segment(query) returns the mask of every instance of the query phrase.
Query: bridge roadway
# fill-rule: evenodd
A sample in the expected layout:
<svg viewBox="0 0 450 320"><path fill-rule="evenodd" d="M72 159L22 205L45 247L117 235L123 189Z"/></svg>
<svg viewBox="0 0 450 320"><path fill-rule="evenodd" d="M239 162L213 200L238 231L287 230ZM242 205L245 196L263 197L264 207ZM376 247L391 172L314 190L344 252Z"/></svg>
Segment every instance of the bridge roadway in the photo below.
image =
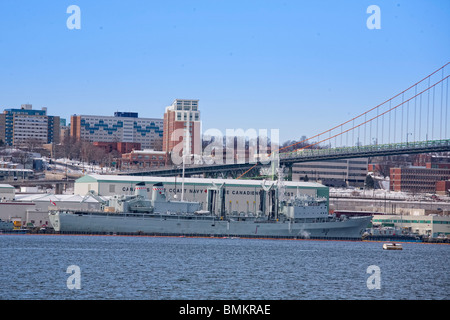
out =
<svg viewBox="0 0 450 320"><path fill-rule="evenodd" d="M433 140L417 142L408 142L392 144L377 144L365 146L348 147L321 149L303 149L292 152L280 153L279 158L280 166L285 166L291 168L294 163L344 159L355 158L393 155L438 152L445 152L450 151L450 139L444 140ZM203 165L190 165L185 167L185 176L198 175L203 175L212 177L216 177L221 174L235 178L248 170L254 170L254 173L263 167L267 167L271 165L259 163L241 163L225 164ZM119 175L152 176L178 176L182 174L182 167L176 167L178 168L134 171L130 171L119 173ZM248 172L248 176L252 176L252 172Z"/></svg>

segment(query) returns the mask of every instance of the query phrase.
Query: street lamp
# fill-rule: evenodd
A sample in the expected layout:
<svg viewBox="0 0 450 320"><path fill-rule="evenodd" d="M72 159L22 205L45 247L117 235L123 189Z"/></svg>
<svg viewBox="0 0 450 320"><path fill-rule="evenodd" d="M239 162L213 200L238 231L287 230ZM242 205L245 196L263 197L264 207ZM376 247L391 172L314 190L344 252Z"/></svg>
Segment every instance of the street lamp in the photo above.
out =
<svg viewBox="0 0 450 320"><path fill-rule="evenodd" d="M406 136L406 145L408 145L408 135L412 135L412 133L407 133Z"/></svg>

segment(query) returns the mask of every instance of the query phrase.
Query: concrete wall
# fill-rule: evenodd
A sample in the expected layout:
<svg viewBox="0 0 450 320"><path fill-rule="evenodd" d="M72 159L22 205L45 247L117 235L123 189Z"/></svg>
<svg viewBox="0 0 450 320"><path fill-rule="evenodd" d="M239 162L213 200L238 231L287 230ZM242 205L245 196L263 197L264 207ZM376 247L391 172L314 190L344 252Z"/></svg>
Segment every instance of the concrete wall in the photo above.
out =
<svg viewBox="0 0 450 320"><path fill-rule="evenodd" d="M0 219L1 219L5 221L10 221L14 218L20 218L21 221L26 221L27 214L27 210L35 210L36 206L35 203L27 202L20 203L18 202L0 202Z"/></svg>

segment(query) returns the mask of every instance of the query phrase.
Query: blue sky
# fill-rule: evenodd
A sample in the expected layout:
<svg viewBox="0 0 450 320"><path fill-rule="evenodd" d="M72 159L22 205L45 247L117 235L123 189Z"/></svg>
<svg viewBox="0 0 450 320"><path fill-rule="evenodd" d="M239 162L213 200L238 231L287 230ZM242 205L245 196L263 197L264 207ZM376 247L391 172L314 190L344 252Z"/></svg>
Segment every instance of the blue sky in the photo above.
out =
<svg viewBox="0 0 450 320"><path fill-rule="evenodd" d="M163 117L164 108L177 98L198 99L204 129L217 128L224 133L227 128L280 129L280 141L314 135L365 111L415 83L450 60L450 0L411 0L383 1L379 0L311 1L217 0L187 1L41 0L0 0L0 109L18 107L24 103L31 103L36 110L47 106L49 115L58 115L69 120L71 114L113 115L114 111L135 111L142 117ZM366 25L368 6L374 4L381 8L381 30L369 30ZM81 30L69 30L66 25L68 7L73 4L81 8Z"/></svg>

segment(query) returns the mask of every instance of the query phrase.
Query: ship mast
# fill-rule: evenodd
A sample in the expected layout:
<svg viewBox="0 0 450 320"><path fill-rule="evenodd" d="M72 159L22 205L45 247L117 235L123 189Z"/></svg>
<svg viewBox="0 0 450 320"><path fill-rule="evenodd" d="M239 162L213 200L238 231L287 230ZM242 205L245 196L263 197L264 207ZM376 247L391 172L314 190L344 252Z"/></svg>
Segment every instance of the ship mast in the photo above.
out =
<svg viewBox="0 0 450 320"><path fill-rule="evenodd" d="M184 192L185 172L185 165L186 157L191 155L190 154L190 127L189 129L190 124L189 121L190 117L190 113L189 111L186 117L185 134L184 132L185 140L185 147L183 148L182 163L182 183L181 200L183 203L184 199Z"/></svg>
<svg viewBox="0 0 450 320"><path fill-rule="evenodd" d="M284 165L282 168L278 168L277 171L277 178L278 176L277 183L278 199L280 203L285 200L285 192L284 173Z"/></svg>

